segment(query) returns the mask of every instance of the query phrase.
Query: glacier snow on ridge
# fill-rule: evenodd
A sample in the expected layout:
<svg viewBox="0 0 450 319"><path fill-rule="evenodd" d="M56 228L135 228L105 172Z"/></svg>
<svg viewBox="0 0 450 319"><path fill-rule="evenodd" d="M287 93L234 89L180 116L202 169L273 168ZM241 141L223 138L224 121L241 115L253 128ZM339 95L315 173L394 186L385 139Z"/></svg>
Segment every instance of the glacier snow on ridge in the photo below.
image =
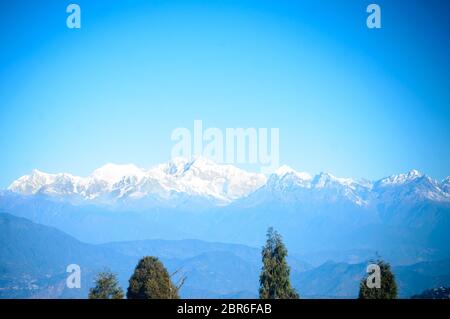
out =
<svg viewBox="0 0 450 319"><path fill-rule="evenodd" d="M178 158L166 163L157 165L149 169L143 169L131 164L123 165L107 164L96 170L88 177L80 177L65 173L51 174L33 170L31 174L19 178L10 185L8 191L22 195L43 195L62 200L106 204L114 204L118 202L131 202L150 198L160 202L176 201L177 198L195 197L204 199L216 205L226 205L246 197L260 193L268 197L285 197L300 192L331 194L336 198L348 200L357 205L365 205L370 201L381 196L399 198L399 194L404 197L424 198L436 201L450 201L450 177L440 182L435 180L415 170L402 174L389 176L378 181L356 180L349 178L339 178L323 172L314 176L304 172L299 172L287 166L282 166L269 176L258 173L249 172L231 165L220 165L206 158L201 157L191 160Z"/></svg>

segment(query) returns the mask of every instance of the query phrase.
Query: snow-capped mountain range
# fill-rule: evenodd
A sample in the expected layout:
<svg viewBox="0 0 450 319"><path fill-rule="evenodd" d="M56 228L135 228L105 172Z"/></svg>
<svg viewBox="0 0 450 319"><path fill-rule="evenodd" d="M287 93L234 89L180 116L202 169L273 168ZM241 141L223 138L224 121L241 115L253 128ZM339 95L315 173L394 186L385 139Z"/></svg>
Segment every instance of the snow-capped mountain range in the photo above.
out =
<svg viewBox="0 0 450 319"><path fill-rule="evenodd" d="M177 158L167 163L158 165L147 170L139 168L132 164L125 165L107 164L97 169L89 177L80 177L65 173L53 174L44 173L38 170L33 170L32 174L24 176L15 181L9 186L8 190L23 195L31 195L40 194L74 200L80 200L107 204L118 201L146 199L150 197L160 201L171 200L181 195L204 198L224 204L245 196L266 183L266 177L260 174L247 172L230 165L219 165L205 158L198 158L191 160Z"/></svg>
<svg viewBox="0 0 450 319"><path fill-rule="evenodd" d="M280 231L291 249L299 252L361 250L377 251L406 263L435 258L448 258L450 254L450 178L438 181L415 170L373 181L336 177L328 173L311 174L299 172L287 166L282 166L270 175L249 172L230 165L221 165L203 157L192 160L178 159L146 169L131 165L106 164L85 178L65 173L49 174L35 170L29 175L21 177L12 183L6 191L0 191L0 211L60 229L86 242L102 243L112 241L155 239L184 239L189 238L220 242L229 242L260 246L268 227L272 226Z"/></svg>
<svg viewBox="0 0 450 319"><path fill-rule="evenodd" d="M248 172L231 165L220 165L206 158L198 158L191 160L177 158L167 163L158 165L149 169L143 169L131 164L125 165L107 164L96 170L89 177L79 177L66 173L50 174L35 170L30 174L19 178L7 188L10 192L22 195L44 195L57 199L80 203L84 202L106 204L144 200L151 200L159 202L169 202L177 199L189 197L206 199L217 205L226 205L243 198L260 195L264 197L299 199L306 194L321 194L330 200L345 199L359 205L365 205L375 198L386 196L393 192L402 193L404 197L422 198L437 201L450 201L450 176L439 182L415 170L403 174L393 175L378 181L356 180L348 178L339 178L327 173L321 173L314 176L303 172L298 172L287 166L282 166L269 176L257 173Z"/></svg>

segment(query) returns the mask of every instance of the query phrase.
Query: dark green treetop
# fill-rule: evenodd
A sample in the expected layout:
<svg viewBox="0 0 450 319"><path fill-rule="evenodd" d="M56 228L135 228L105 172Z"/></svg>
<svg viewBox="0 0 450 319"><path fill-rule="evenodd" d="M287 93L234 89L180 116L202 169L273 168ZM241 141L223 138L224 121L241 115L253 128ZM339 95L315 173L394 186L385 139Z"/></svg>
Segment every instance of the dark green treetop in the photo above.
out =
<svg viewBox="0 0 450 319"><path fill-rule="evenodd" d="M155 257L146 256L140 260L134 272L129 281L129 286L127 292L127 298L132 299L179 299L179 289L181 285L176 286L172 283L170 275L162 263Z"/></svg>
<svg viewBox="0 0 450 319"><path fill-rule="evenodd" d="M379 259L373 263L379 266L380 270L380 288L375 288L377 287L370 288L367 283L368 277L372 275L370 273L362 279L360 283L359 299L397 299L397 286L394 274L391 270L390 264L380 259Z"/></svg>
<svg viewBox="0 0 450 319"><path fill-rule="evenodd" d="M296 299L300 297L290 283L290 268L287 263L286 258L288 253L280 234L270 227L267 232L267 239L266 244L262 249L262 259L263 265L260 277L260 285L259 294L261 299Z"/></svg>
<svg viewBox="0 0 450 319"><path fill-rule="evenodd" d="M116 276L112 273L108 271L100 272L96 277L95 286L89 290L88 299L124 299L124 293L122 289L119 285Z"/></svg>

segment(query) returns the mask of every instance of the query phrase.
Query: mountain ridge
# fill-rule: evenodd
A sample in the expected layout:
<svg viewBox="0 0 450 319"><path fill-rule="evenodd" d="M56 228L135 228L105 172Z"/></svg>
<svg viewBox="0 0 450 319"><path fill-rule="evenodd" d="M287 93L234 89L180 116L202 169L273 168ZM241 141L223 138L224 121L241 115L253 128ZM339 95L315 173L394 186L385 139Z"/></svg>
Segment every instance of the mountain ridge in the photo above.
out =
<svg viewBox="0 0 450 319"><path fill-rule="evenodd" d="M149 239L183 239L187 238L261 246L266 229L272 226L281 232L293 251L297 253L313 253L323 251L369 250L378 251L402 264L450 257L450 202L446 179L441 183L415 170L402 174L394 175L376 182L335 177L327 173L320 173L313 177L305 173L300 173L288 167L282 167L265 180L229 165L222 166L208 160L188 161L180 159L151 169L151 178L144 178L135 172L125 178L117 177L124 173L113 174L117 167L110 165L96 174L104 176L104 180L95 185L87 183L94 194L101 194L93 200L84 200L73 193L74 186L71 175L48 176L36 171L35 179L18 179L26 185L17 190L26 189L27 183L41 182L47 185L45 189L26 195L11 190L0 192L0 210L60 229L77 238L92 243ZM164 193L144 193L153 187ZM133 198L137 191L148 195L138 198ZM53 196L55 190L63 190L62 195ZM221 196L215 196L210 192L216 192ZM127 167L134 172L135 166Z"/></svg>
<svg viewBox="0 0 450 319"><path fill-rule="evenodd" d="M260 248L224 243L216 243L194 240L169 241L165 240L153 240L118 242L96 245L84 243L54 228L34 223L27 219L0 212L0 298L86 298L97 272L107 269L117 274L121 286L126 289L130 277L138 260L144 255L153 255L161 259L170 272L180 269L187 278L180 295L184 298L257 298L258 278L261 267ZM288 262L291 267L291 281L303 298L356 298L360 279L365 275L368 256L354 263L330 260L317 266L308 265L299 257L289 254ZM400 297L407 297L419 293L425 289L450 284L450 259L431 262L423 262L405 266L392 266L399 286ZM78 263L81 268L81 289L68 289L65 284L68 274L66 270L67 264Z"/></svg>
<svg viewBox="0 0 450 319"><path fill-rule="evenodd" d="M49 174L34 169L30 175L23 176L12 182L7 190L13 193L27 196L42 195L55 199L78 204L93 203L104 205L143 203L161 205L167 204L176 205L190 198L196 198L205 203L209 203L214 206L226 206L257 193L262 189L279 194L297 191L312 190L318 192L329 191L358 205L366 205L374 198L402 187L407 188L412 185L415 196L437 201L450 202L450 176L440 182L414 169L406 173L392 175L375 181L336 177L329 173L324 172L314 175L304 172L299 172L288 166L282 166L268 176L243 170L231 165L220 165L206 158L199 157L192 160L177 158L167 163L157 165L147 170L139 168L132 164L120 165L109 163L95 170L90 176L81 177L66 173Z"/></svg>

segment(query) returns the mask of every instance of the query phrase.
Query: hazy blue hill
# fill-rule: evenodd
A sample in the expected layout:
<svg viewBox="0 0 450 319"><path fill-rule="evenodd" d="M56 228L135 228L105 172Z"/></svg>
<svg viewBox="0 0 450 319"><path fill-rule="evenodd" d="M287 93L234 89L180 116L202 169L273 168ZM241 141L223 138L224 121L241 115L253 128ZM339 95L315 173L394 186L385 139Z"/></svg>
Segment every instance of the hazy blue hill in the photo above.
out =
<svg viewBox="0 0 450 319"><path fill-rule="evenodd" d="M137 241L115 242L100 245L101 247L105 247L130 256L141 256L144 254L160 256L162 258L190 258L199 255L203 253L212 251L221 252L233 251L233 254L242 258L256 262L260 260L260 249L243 245L206 242L194 239L185 239L183 240L143 240Z"/></svg>
<svg viewBox="0 0 450 319"><path fill-rule="evenodd" d="M98 247L82 243L54 228L33 223L23 218L19 218L6 214L0 214L0 240L2 244L0 248L0 256L2 263L2 270L14 273L19 273L31 271L36 272L41 272L45 275L49 270L53 272L65 271L64 265L71 263L76 263L81 264L84 262L93 260L97 264L107 260L112 257L116 257L117 254L105 250ZM96 259L92 259L94 255Z"/></svg>
<svg viewBox="0 0 450 319"><path fill-rule="evenodd" d="M160 257L171 273L180 268L182 274L188 278L181 292L182 298L253 298L258 296L258 281L261 264L260 259L260 249L237 244L212 243L195 240L150 240L127 242L117 242L99 245L86 244L54 228L37 224L26 219L6 214L0 214L0 298L85 298L97 272L108 268L117 274L121 285L126 288L129 277L139 259L145 255L154 255ZM289 263L292 268L292 282L303 297L352 298L356 297L360 278L364 275L366 263L349 264L344 262L329 262L313 268L294 255L289 257ZM425 262L407 266L393 267L398 283L401 296L406 297L419 293L428 288L450 285L450 260L434 262ZM67 277L66 266L72 263L80 264L82 271L82 289L66 289L65 282ZM354 255L359 252L349 252Z"/></svg>
<svg viewBox="0 0 450 319"><path fill-rule="evenodd" d="M400 201L390 197L376 206L361 206L346 202L325 203L320 202L284 201L275 198L260 205L246 207L244 200L225 207L218 207L196 212L170 208L156 208L146 211L115 211L110 208L92 205L76 206L39 196L28 197L9 193L0 194L0 210L46 225L55 227L85 242L96 244L114 241L131 241L153 239L180 240L191 238L202 241L234 243L257 247L261 246L265 240L264 235L268 226L273 226L281 232L292 254L315 255L314 265L327 261L326 255L320 258L320 252L331 252L338 260L355 262L363 260L362 256L356 256L345 259L335 255L348 251L364 251L363 256L367 256L377 251L396 264L410 264L422 261L446 259L450 257L450 213L449 203L410 198Z"/></svg>
<svg viewBox="0 0 450 319"><path fill-rule="evenodd" d="M339 263L330 261L320 266L304 272L298 272L294 271L292 278L294 286L303 292L303 297L316 298L356 298L359 290L359 283L361 279L365 274L367 262L355 264ZM420 293L429 287L450 286L450 259L446 260L429 262L423 262L407 266L394 266L393 270L396 277L400 297L407 298Z"/></svg>
<svg viewBox="0 0 450 319"><path fill-rule="evenodd" d="M259 285L259 274L260 270L259 263L243 259L231 252L223 251L212 251L203 253L197 256L181 261L175 266L181 268L186 274L188 278L184 287L184 291L193 297L201 297L194 294L195 290L199 288L197 283L204 283L208 289L210 296L223 297L232 294L238 294L244 291L253 292L257 292Z"/></svg>
<svg viewBox="0 0 450 319"><path fill-rule="evenodd" d="M87 295L87 283L91 282L96 271L109 267L119 272L130 267L132 263L132 259L110 250L83 243L56 229L34 223L23 218L19 218L8 214L0 214L0 280L1 286L0 297L79 297ZM65 281L67 277L66 268L70 264L78 264L82 270L82 290L73 290L65 288Z"/></svg>
<svg viewBox="0 0 450 319"><path fill-rule="evenodd" d="M403 296L410 296L418 294L427 289L435 287L446 286L450 286L450 259L432 262L423 262L409 266L404 266L394 267L394 270L399 279L399 289Z"/></svg>
<svg viewBox="0 0 450 319"><path fill-rule="evenodd" d="M314 269L304 272L294 272L292 276L293 285L298 289L304 298L355 298L358 294L359 282L364 275L366 263L357 264L337 263L330 261Z"/></svg>
<svg viewBox="0 0 450 319"><path fill-rule="evenodd" d="M154 255L160 257L172 273L179 268L188 279L182 291L182 297L210 298L239 297L255 297L258 283L260 253L259 249L240 245L204 242L196 240L169 241L163 240L154 240L130 242L120 242L101 245L85 244L54 228L37 224L26 219L6 214L0 214L0 298L85 298L96 273L107 268L117 273L122 286L126 288L128 280L139 258L145 255ZM65 287L67 264L78 263L82 270L82 289L69 289Z"/></svg>

